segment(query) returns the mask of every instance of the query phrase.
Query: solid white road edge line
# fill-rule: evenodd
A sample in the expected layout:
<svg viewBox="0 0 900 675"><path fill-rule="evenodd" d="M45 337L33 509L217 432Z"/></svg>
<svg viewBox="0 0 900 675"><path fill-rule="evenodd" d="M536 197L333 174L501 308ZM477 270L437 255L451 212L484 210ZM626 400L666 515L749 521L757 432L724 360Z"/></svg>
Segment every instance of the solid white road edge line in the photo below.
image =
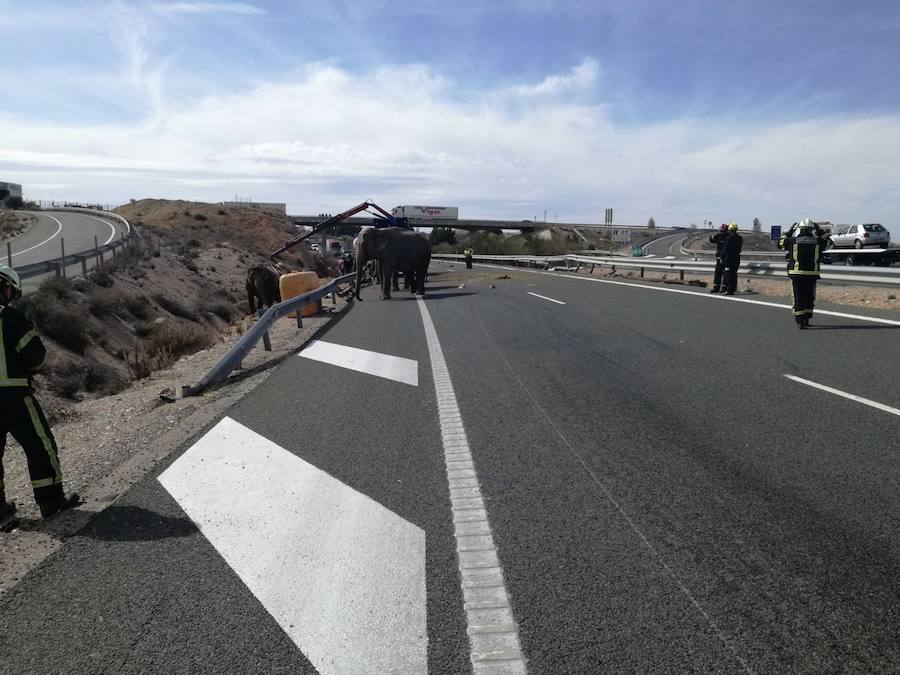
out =
<svg viewBox="0 0 900 675"><path fill-rule="evenodd" d="M661 292L676 293L709 300L737 302L784 309L792 309L791 305L713 294L701 293L679 289L657 287L643 284L575 276L518 268L514 268L515 271L598 283L640 288ZM825 310L815 309L816 314L896 326L900 326L900 321L875 317ZM480 266L508 270L508 266L497 265L482 263L474 263Z"/></svg>
<svg viewBox="0 0 900 675"><path fill-rule="evenodd" d="M822 390L850 400L858 402L875 408L894 415L900 416L900 409L895 408L852 394L802 378L784 373L784 377L796 382Z"/></svg>
<svg viewBox="0 0 900 675"><path fill-rule="evenodd" d="M108 226L111 228L111 234L108 240L101 245L105 245L104 246L108 244L115 238L116 234L116 230L114 225L110 221L102 219L98 217L88 215L88 217Z"/></svg>
<svg viewBox="0 0 900 675"><path fill-rule="evenodd" d="M470 657L474 673L527 673L527 665L521 650L516 622L514 618L501 567L454 390L437 334L424 298L417 297L424 327L432 366L451 502L457 551L470 646Z"/></svg>
<svg viewBox="0 0 900 675"><path fill-rule="evenodd" d="M346 673L427 673L425 531L252 430L226 416L157 478L234 572L322 675L342 675Z"/></svg>
<svg viewBox="0 0 900 675"><path fill-rule="evenodd" d="M414 386L418 386L418 361L318 340L313 342L297 355L302 357L328 364L376 376Z"/></svg>
<svg viewBox="0 0 900 675"><path fill-rule="evenodd" d="M556 300L552 298L535 293L531 292L527 292L527 294L531 295L538 298L542 299L559 304L564 305L567 304L562 301Z"/></svg>
<svg viewBox="0 0 900 675"><path fill-rule="evenodd" d="M47 214L41 214L56 222L58 226L54 234L43 241L35 245L17 252L12 253L12 257L31 251L49 242L59 235L63 227L61 221L54 217Z"/></svg>

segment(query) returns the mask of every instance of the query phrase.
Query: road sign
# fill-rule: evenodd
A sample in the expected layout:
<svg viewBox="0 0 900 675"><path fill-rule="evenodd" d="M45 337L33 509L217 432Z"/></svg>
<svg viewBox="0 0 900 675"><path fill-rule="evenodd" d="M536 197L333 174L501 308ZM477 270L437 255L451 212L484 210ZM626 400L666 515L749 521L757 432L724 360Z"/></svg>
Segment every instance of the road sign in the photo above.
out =
<svg viewBox="0 0 900 675"><path fill-rule="evenodd" d="M631 230L621 228L617 229L612 229L612 241L617 242L631 242L632 238L632 234Z"/></svg>
<svg viewBox="0 0 900 675"><path fill-rule="evenodd" d="M771 232L770 237L772 241L779 241L780 239L782 228L781 226L771 226Z"/></svg>

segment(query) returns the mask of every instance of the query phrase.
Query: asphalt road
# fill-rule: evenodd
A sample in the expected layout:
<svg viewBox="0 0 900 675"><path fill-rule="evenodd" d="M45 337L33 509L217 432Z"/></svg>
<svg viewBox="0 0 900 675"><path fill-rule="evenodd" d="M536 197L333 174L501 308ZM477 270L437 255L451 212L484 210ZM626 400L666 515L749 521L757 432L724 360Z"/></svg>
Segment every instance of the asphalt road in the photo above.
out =
<svg viewBox="0 0 900 675"><path fill-rule="evenodd" d="M818 315L811 330L798 332L788 310L699 293L480 267L470 272L436 263L426 303L443 350L489 517L524 655L532 673L661 672L897 672L900 668L900 504L899 415L785 378L792 375L899 409L895 353L900 353L900 326ZM0 600L0 671L13 672L72 670L120 672L316 672L307 658L153 475L126 494ZM405 294L381 303L372 289L318 339L417 361L418 387L303 358L290 358L226 415L424 530L429 672L468 672L469 652L434 383L418 303ZM273 483L272 494L290 500L291 486ZM233 494L248 510L262 496ZM272 579L288 591L295 579Z"/></svg>
<svg viewBox="0 0 900 675"><path fill-rule="evenodd" d="M680 247L689 233L689 231L678 231L673 234L664 236L654 240L643 247L647 255L659 258L680 259L689 258L681 252Z"/></svg>
<svg viewBox="0 0 900 675"><path fill-rule="evenodd" d="M64 242L66 255L91 250L95 244L95 238L101 246L122 236L124 226L116 222L87 214L59 211L29 212L38 220L28 231L11 241L12 263L15 267L56 259L61 256L61 242ZM4 245L2 252L3 263L7 263L7 251Z"/></svg>

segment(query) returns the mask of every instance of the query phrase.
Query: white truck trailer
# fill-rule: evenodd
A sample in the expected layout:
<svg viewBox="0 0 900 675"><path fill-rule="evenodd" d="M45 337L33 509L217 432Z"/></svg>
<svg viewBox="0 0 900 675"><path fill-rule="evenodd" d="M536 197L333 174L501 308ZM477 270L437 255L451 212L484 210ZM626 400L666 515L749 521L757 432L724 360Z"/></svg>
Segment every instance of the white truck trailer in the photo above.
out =
<svg viewBox="0 0 900 675"><path fill-rule="evenodd" d="M431 206L409 205L397 206L390 210L393 217L421 220L450 221L458 220L458 207Z"/></svg>

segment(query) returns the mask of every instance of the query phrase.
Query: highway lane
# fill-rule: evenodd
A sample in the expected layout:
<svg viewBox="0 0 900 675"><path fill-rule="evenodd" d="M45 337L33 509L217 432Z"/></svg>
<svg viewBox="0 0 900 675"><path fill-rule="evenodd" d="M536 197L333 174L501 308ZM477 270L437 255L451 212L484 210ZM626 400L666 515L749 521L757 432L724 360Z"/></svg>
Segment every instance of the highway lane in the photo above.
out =
<svg viewBox="0 0 900 675"><path fill-rule="evenodd" d="M828 324L846 329L799 333L782 311L764 307L623 287L541 275L517 275L476 296L474 307L445 302L441 308L460 310L437 329L453 337L446 348L472 438L501 553L507 567L526 652L538 673L576 657L615 670L813 672L893 670L899 662L896 623L890 620L897 596L897 454L900 425L896 417L786 381L783 372L799 372L900 408L895 373L876 366L863 353L894 353L900 345L900 331L833 319ZM534 287L565 306L526 295ZM861 351L846 355L847 334ZM805 426L798 432L792 411Z"/></svg>
<svg viewBox="0 0 900 675"><path fill-rule="evenodd" d="M93 248L96 236L98 244L102 245L122 236L124 226L109 220L87 214L58 211L29 212L38 220L27 232L11 241L13 266L17 267L25 265L59 258L61 254L61 240L64 240L67 254L89 250ZM6 262L5 246L2 252L4 262Z"/></svg>
<svg viewBox="0 0 900 675"><path fill-rule="evenodd" d="M691 231L683 230L670 235L663 236L651 242L644 247L646 254L656 258L682 259L687 257L681 252L680 247Z"/></svg>
<svg viewBox="0 0 900 675"><path fill-rule="evenodd" d="M472 273L437 263L426 303L440 338L482 488L524 651L533 672L741 672L887 672L900 665L895 609L898 593L898 417L784 379L789 372L900 408L894 373L871 362L866 353L898 353L900 330L831 317L820 322L835 328L797 332L786 309L562 277L477 267ZM80 535L0 600L0 662L20 670L50 670L63 661L74 669L275 671L312 672L312 666L156 481L147 479L100 516ZM433 384L417 303L403 295L389 303L377 302L372 291L320 339L417 361L418 387L300 358L289 359L259 388L227 414L379 503L425 531L429 671L466 672L468 653Z"/></svg>

